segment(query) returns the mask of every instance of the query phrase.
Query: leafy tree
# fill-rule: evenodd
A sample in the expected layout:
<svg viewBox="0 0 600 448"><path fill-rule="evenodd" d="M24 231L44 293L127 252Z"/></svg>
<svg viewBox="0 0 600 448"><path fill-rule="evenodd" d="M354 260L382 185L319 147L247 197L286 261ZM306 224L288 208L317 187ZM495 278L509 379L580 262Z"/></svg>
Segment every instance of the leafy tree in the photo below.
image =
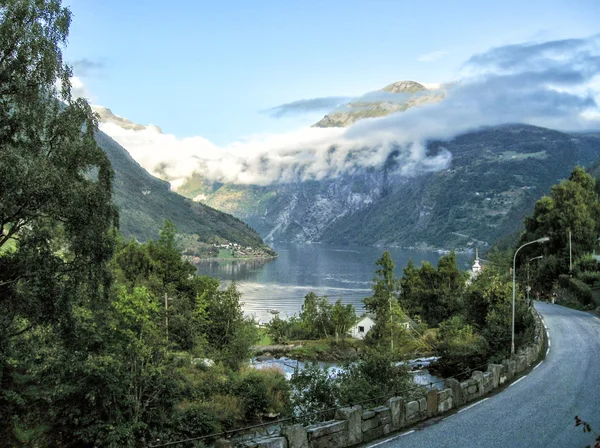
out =
<svg viewBox="0 0 600 448"><path fill-rule="evenodd" d="M542 251L546 256L554 255L568 262L569 246L569 232L571 233L572 253L575 259L587 252L591 252L597 245L597 238L600 231L600 204L596 191L596 182L582 167L576 167L568 179L552 187L550 196L544 196L536 203L533 214L525 220L526 231L521 238L520 244L546 236L551 239L542 246L535 247L531 246L524 248L519 254L521 260L528 259Z"/></svg>
<svg viewBox="0 0 600 448"><path fill-rule="evenodd" d="M401 302L411 315L418 315L430 325L436 325L460 311L462 307L461 298L467 279L467 274L460 271L456 265L456 253L452 252L440 258L436 269L432 264L425 261L419 269L415 268L411 260L404 270L404 275L400 282L401 291L400 296Z"/></svg>
<svg viewBox="0 0 600 448"><path fill-rule="evenodd" d="M331 320L335 330L336 342L341 335L343 341L349 330L357 321L356 312L352 304L343 305L341 299L338 299L332 309Z"/></svg>
<svg viewBox="0 0 600 448"><path fill-rule="evenodd" d="M233 281L225 291L219 291L207 297L205 334L208 342L212 348L215 355L229 366L235 369L240 367L243 362L249 359L251 346L259 341L259 335L254 321L244 316L240 299L241 295L237 290L235 283Z"/></svg>
<svg viewBox="0 0 600 448"><path fill-rule="evenodd" d="M331 410L335 408L338 404L337 398L338 394L338 384L328 368L322 368L316 363L311 363L306 365L304 369L294 373L290 381L293 390L292 397L292 401L298 414L310 414L307 418L309 423L321 421L325 418L332 414Z"/></svg>
<svg viewBox="0 0 600 448"><path fill-rule="evenodd" d="M308 332L311 337L316 338L322 337L327 338L333 331L333 325L331 320L332 306L327 296L318 297L313 291L305 296L304 303L299 317L305 330Z"/></svg>
<svg viewBox="0 0 600 448"><path fill-rule="evenodd" d="M69 79L72 70L62 62L62 47L66 42L71 15L57 0L6 0L0 8L0 146L0 297L0 439L9 444L15 443L14 420L18 404L24 400L14 388L16 371L21 367L9 361L28 334L44 327L64 336L72 334L75 323L73 304L82 294L99 299L107 299L109 276L104 264L112 255L114 239L112 233L117 215L111 199L113 173L109 161L93 139L98 123L85 99L71 99Z"/></svg>
<svg viewBox="0 0 600 448"><path fill-rule="evenodd" d="M373 291L373 295L363 300L366 309L375 315L375 326L371 329L367 335L367 340L373 344L389 343L392 352L394 348L394 341L403 331L399 324L404 320L404 314L399 305L397 296L399 284L394 272L395 264L389 251L385 251L382 256L375 264L380 267L376 271L372 286Z"/></svg>

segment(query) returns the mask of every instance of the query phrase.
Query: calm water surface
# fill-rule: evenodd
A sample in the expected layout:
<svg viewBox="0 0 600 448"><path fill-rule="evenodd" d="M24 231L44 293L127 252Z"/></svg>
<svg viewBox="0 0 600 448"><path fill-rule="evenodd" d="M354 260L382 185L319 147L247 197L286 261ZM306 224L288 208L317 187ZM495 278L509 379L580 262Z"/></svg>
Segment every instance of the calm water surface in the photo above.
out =
<svg viewBox="0 0 600 448"><path fill-rule="evenodd" d="M345 303L352 303L360 315L363 309L362 299L370 295L372 279L376 268L375 263L388 248L396 264L396 275L400 277L404 266L412 259L418 267L424 260L436 264L441 255L436 252L377 247L323 245L319 244L279 244L272 247L280 254L276 259L267 261L253 260L221 261L203 261L197 264L197 275L207 275L219 278L225 285L234 279L242 295L245 312L263 322L267 321L273 316L268 310L277 309L282 317L289 316L300 311L305 295L312 291L319 295L328 295L332 302L340 298ZM461 270L469 269L473 260L473 254L457 254L458 265Z"/></svg>

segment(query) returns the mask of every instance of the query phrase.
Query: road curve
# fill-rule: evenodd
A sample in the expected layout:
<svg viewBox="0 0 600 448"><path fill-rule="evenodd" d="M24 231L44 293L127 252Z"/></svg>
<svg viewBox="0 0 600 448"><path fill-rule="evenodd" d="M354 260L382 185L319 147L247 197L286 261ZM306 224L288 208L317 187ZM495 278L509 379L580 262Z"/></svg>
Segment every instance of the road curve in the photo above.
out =
<svg viewBox="0 0 600 448"><path fill-rule="evenodd" d="M548 328L550 345L548 355L542 363L520 380L499 393L447 417L432 425L386 440L369 444L383 448L402 447L418 448L433 447L531 447L582 448L589 444L593 445L593 437L574 426L574 416L578 415L592 424L593 429L600 433L600 319L589 314L560 306L536 302L536 308L541 314Z"/></svg>

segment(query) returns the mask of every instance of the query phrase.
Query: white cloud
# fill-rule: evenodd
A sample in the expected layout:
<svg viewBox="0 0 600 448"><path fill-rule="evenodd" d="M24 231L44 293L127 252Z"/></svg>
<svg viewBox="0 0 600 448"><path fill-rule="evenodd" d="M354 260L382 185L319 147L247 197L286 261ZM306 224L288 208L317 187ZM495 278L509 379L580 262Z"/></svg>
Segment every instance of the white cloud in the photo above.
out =
<svg viewBox="0 0 600 448"><path fill-rule="evenodd" d="M451 163L451 154L443 149L433 157L427 153L427 140L445 140L477 128L508 123L523 123L565 130L600 128L600 117L597 101L599 88L600 59L598 37L593 38L504 46L472 57L465 65L465 76L451 88L442 102L413 108L381 118L365 119L348 128L304 128L290 133L257 135L220 147L202 137L181 139L149 128L137 131L123 129L115 124L102 124L100 128L123 145L144 168L171 181L173 186L181 185L185 178L195 172L201 173L206 179L230 183L265 185L274 182L285 182L333 177L365 167L380 167L392 157L401 174L408 176L423 172L444 169Z"/></svg>
<svg viewBox="0 0 600 448"><path fill-rule="evenodd" d="M449 54L449 52L445 51L436 51L418 56L417 60L421 62L433 62L439 59L444 56Z"/></svg>
<svg viewBox="0 0 600 448"><path fill-rule="evenodd" d="M73 98L77 98L81 97L85 98L89 101L91 101L92 97L86 86L80 78L76 76L70 77L71 87L71 93Z"/></svg>

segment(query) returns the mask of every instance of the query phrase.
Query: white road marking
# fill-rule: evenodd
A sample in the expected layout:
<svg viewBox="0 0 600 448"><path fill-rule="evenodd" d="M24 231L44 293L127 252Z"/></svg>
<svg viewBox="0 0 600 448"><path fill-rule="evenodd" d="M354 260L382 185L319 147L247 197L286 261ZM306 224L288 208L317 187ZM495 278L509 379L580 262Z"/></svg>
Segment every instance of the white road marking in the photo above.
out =
<svg viewBox="0 0 600 448"><path fill-rule="evenodd" d="M544 361L540 361L532 370L534 370L538 368L543 362Z"/></svg>
<svg viewBox="0 0 600 448"><path fill-rule="evenodd" d="M548 356L550 350L549 346L547 349L546 356Z"/></svg>
<svg viewBox="0 0 600 448"><path fill-rule="evenodd" d="M551 347L551 341L552 340L548 339L548 347Z"/></svg>
<svg viewBox="0 0 600 448"><path fill-rule="evenodd" d="M372 448L386 443L412 433L416 431L415 430L411 430L411 431L406 432L396 436L390 438L379 442L368 446L368 448Z"/></svg>
<svg viewBox="0 0 600 448"><path fill-rule="evenodd" d="M520 378L508 386L510 387L516 384L525 378L527 377L525 376L524 376Z"/></svg>
<svg viewBox="0 0 600 448"><path fill-rule="evenodd" d="M600 318L596 316L594 316L595 319L600 321Z"/></svg>
<svg viewBox="0 0 600 448"><path fill-rule="evenodd" d="M489 399L490 398L485 398L462 409L457 412L460 413L469 409Z"/></svg>

